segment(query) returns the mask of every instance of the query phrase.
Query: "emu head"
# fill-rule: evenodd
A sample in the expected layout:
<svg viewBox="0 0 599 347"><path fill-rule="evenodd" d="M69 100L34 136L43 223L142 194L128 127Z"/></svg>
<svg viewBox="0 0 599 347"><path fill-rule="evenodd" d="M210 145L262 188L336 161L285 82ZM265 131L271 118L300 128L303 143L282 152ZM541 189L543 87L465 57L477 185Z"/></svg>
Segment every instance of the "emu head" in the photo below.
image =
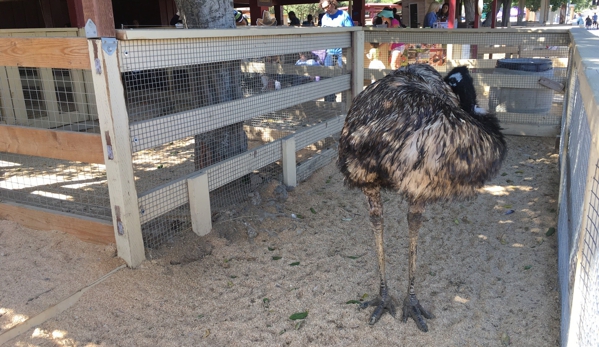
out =
<svg viewBox="0 0 599 347"><path fill-rule="evenodd" d="M467 112L472 114L477 113L475 108L477 103L476 90L475 91L473 80L467 67L465 66L460 66L451 70L443 80L450 86L454 93L458 96L462 109Z"/></svg>

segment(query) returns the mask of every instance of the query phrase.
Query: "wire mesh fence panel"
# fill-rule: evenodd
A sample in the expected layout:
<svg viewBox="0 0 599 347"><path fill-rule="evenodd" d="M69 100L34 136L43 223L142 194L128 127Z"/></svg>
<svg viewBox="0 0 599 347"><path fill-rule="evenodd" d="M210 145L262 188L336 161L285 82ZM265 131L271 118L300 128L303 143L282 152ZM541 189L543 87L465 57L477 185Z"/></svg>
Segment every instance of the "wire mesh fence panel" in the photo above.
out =
<svg viewBox="0 0 599 347"><path fill-rule="evenodd" d="M443 75L449 72L454 66L465 65L469 67L474 81L478 99L478 106L496 114L507 133L543 136L558 135L561 120L569 52L569 39L565 33L512 31L508 34L496 31L485 33L434 31L422 32L402 29L380 30L366 30L364 47L365 61L365 84L372 83L399 67L417 63L430 64Z"/></svg>
<svg viewBox="0 0 599 347"><path fill-rule="evenodd" d="M89 71L76 69L39 68L0 66L0 125L27 127L25 131L18 127L1 128L6 152L0 152L0 199L63 212L109 220L111 216L105 170L102 157L99 138L75 138L71 136L61 137L61 134L78 133L99 133L98 118L93 85ZM45 130L33 132L31 128L58 130L52 133ZM95 152L91 163L82 162L92 157L91 152ZM80 158L76 160L64 160L68 157Z"/></svg>
<svg viewBox="0 0 599 347"><path fill-rule="evenodd" d="M583 304L581 308L579 324L576 333L576 340L580 342L579 346L595 346L599 345L599 328L597 323L599 323L599 298L597 294L599 290L599 196L597 195L599 191L599 163L596 163L592 175L591 188L591 196L588 209L584 240L581 245L582 249L580 263L580 282L581 300Z"/></svg>
<svg viewBox="0 0 599 347"><path fill-rule="evenodd" d="M84 163L32 156L0 152L0 200L12 201L31 206L41 207L56 211L65 212L107 220L111 219L109 196L104 165Z"/></svg>
<svg viewBox="0 0 599 347"><path fill-rule="evenodd" d="M306 37L295 35L269 35L238 38L208 38L122 41L120 47L124 86L133 142L136 185L140 198L145 244L152 247L172 238L175 233L191 228L189 214L185 179L198 170L205 170L209 176L211 209L216 219L235 218L247 206L255 206L270 201L274 186L280 186L283 181L280 139L322 123L345 112L347 101L346 91L350 88L347 47L350 43L348 32L339 35L325 34ZM328 61L326 51L332 41L341 46ZM306 158L322 149L316 146L303 152L302 156ZM180 222L173 223L173 213ZM231 50L243 46L245 50Z"/></svg>
<svg viewBox="0 0 599 347"><path fill-rule="evenodd" d="M85 70L0 66L0 124L14 125L70 131L85 132L99 132L97 111L93 86L90 72Z"/></svg>

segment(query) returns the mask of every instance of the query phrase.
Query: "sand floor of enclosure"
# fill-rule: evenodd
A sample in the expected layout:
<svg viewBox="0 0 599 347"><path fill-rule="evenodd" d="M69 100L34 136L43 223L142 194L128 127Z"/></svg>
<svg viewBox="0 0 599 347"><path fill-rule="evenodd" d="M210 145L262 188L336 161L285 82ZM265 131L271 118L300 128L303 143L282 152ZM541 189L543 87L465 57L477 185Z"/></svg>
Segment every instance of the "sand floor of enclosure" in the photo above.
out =
<svg viewBox="0 0 599 347"><path fill-rule="evenodd" d="M429 323L429 333L421 333L413 322L404 323L386 314L374 327L367 324L371 309L361 310L348 301L374 297L378 290L376 256L365 199L360 191L347 191L333 162L294 189L284 202L263 197L261 204L237 209L235 219L219 218L210 234L202 239L188 232L157 249L147 250L148 259L137 269L124 268L84 293L71 308L7 342L5 346L382 346L558 346L559 319L556 233L558 182L557 157L554 138L508 137L509 155L500 173L474 200L428 206L420 236L416 289L421 303L437 316ZM0 334L61 301L124 263L115 256L115 247L85 244L61 232L33 231L7 221L0 221ZM402 299L407 289L408 240L405 203L390 191L383 195L385 207L387 270L392 293ZM309 312L304 320L290 320L291 314Z"/></svg>

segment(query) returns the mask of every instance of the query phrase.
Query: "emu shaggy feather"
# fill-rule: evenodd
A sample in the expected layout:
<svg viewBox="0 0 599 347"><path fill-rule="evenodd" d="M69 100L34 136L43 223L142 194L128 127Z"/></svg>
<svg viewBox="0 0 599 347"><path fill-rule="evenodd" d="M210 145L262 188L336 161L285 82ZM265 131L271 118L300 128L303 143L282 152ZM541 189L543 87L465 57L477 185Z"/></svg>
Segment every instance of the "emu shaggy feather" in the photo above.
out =
<svg viewBox="0 0 599 347"><path fill-rule="evenodd" d="M467 111L460 106L460 99L434 68L424 64L417 64L399 69L370 85L355 98L347 116L339 143L339 168L344 175L348 186L361 188L374 186L396 190L411 202L431 203L443 199L456 199L472 197L485 182L496 175L506 154L506 145L496 117L492 115L479 115L474 112L474 103Z"/></svg>
<svg viewBox="0 0 599 347"><path fill-rule="evenodd" d="M350 187L360 188L367 198L378 258L380 281L379 298L361 304L360 308L375 307L368 323L375 324L385 311L395 317L399 303L389 292L385 270L383 206L380 195L381 188L395 190L408 201L409 207L407 215L409 239L408 290L402 305L402 320L413 319L420 330L424 332L428 331L427 319L433 319L434 315L422 307L416 296L415 281L418 233L423 221L422 214L427 204L441 200L462 199L474 196L485 181L496 175L506 155L506 145L497 118L492 114L479 114L473 81L466 67L459 67L451 71L444 80L438 72L428 65L416 64L401 68L372 84L355 98L346 118L339 142L339 168L345 177L345 183Z"/></svg>

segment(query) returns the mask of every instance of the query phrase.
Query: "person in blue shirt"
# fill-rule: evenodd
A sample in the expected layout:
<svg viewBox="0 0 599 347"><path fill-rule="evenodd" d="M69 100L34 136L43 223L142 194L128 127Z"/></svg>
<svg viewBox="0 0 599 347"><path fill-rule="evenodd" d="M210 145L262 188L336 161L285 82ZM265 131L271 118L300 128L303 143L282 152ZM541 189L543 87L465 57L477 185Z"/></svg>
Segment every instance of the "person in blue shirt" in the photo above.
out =
<svg viewBox="0 0 599 347"><path fill-rule="evenodd" d="M325 11L320 22L320 26L325 27L349 27L354 26L353 22L348 13L342 10L338 9L339 4L338 4L337 0L320 0L319 6ZM333 57L336 57L337 63L339 67L343 67L342 54L342 48L331 48L326 50L326 55L324 61L324 66L333 66L334 64ZM332 94L325 96L324 100L328 102L336 102L336 94Z"/></svg>
<svg viewBox="0 0 599 347"><path fill-rule="evenodd" d="M337 0L320 0L320 6L325 12L320 23L322 27L349 27L354 26L352 19L347 12L339 9ZM333 48L331 49L327 49L327 54L324 63L325 66L333 66L333 57L336 56L338 66L342 67L342 48Z"/></svg>
<svg viewBox="0 0 599 347"><path fill-rule="evenodd" d="M438 21L437 14L439 10L440 5L439 3L434 1L430 4L429 9L424 18L423 28L433 28L434 24Z"/></svg>

